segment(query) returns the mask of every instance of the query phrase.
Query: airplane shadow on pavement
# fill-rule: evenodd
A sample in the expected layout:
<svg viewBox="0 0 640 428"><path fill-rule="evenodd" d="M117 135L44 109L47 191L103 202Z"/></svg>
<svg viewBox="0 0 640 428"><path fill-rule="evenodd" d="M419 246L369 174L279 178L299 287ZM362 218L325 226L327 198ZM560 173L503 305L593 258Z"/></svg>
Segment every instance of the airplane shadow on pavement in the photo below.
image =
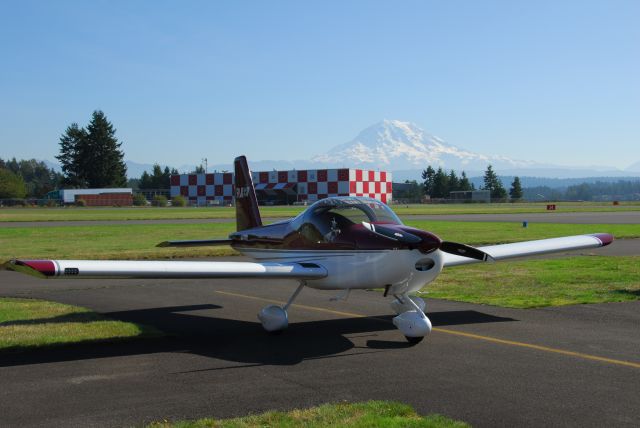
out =
<svg viewBox="0 0 640 428"><path fill-rule="evenodd" d="M220 306L208 304L167 307L105 313L109 318L152 326L167 334L158 338L135 339L119 342L89 342L50 348L31 349L0 354L0 367L134 355L174 352L196 354L220 360L251 365L295 365L306 359L333 358L356 347L347 335L372 333L396 329L392 322L393 316L388 314L369 317L347 318L291 323L286 331L277 335L271 335L265 332L258 321L253 322L215 317L215 312ZM499 317L470 310L460 311L436 312L427 313L434 327L456 325L516 321L511 318ZM398 341L368 340L364 352L377 352L410 346L398 332ZM52 318L37 321L42 322L65 322L61 319Z"/></svg>

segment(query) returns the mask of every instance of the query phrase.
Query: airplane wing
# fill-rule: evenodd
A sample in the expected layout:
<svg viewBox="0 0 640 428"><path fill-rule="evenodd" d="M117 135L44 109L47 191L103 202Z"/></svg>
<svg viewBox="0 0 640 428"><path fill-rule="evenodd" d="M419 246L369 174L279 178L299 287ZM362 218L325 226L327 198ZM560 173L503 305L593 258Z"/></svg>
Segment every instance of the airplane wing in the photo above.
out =
<svg viewBox="0 0 640 428"><path fill-rule="evenodd" d="M314 279L327 277L327 271L324 267L314 263L267 263L245 262L183 261L114 261L74 260L13 260L4 264L4 268L45 278L66 277L91 278L271 278Z"/></svg>
<svg viewBox="0 0 640 428"><path fill-rule="evenodd" d="M539 255L574 250L602 247L610 244L615 239L611 234L599 233L598 234L580 235L539 240L528 241L506 244L478 247L477 248L488 254L495 261L521 257ZM444 267L455 266L481 262L481 260L456 255L443 252Z"/></svg>

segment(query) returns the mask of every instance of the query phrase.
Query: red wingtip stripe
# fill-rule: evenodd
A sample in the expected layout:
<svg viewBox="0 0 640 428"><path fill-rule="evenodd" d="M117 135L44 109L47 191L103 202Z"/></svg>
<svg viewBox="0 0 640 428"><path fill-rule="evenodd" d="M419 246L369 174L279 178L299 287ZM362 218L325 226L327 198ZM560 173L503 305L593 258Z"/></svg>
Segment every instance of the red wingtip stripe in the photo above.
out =
<svg viewBox="0 0 640 428"><path fill-rule="evenodd" d="M47 276L54 276L56 273L56 268L54 263L50 260L16 260L16 264L26 266L39 272Z"/></svg>
<svg viewBox="0 0 640 428"><path fill-rule="evenodd" d="M590 235L598 239L602 244L602 246L606 246L610 244L614 241L614 236L610 234L604 233L598 233L596 234Z"/></svg>

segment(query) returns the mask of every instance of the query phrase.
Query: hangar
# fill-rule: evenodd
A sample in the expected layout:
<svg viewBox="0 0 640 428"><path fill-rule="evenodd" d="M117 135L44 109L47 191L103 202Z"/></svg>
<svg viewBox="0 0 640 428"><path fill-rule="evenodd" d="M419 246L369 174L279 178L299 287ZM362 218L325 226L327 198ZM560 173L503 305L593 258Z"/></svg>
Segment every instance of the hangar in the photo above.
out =
<svg viewBox="0 0 640 428"><path fill-rule="evenodd" d="M364 196L374 198L386 203L392 200L392 174L385 171L377 171L349 168L331 169L267 171L252 172L258 200L263 204L286 204L311 202L331 196ZM199 205L231 203L233 199L233 173L208 173L171 175L170 197L181 195L188 199L190 203Z"/></svg>

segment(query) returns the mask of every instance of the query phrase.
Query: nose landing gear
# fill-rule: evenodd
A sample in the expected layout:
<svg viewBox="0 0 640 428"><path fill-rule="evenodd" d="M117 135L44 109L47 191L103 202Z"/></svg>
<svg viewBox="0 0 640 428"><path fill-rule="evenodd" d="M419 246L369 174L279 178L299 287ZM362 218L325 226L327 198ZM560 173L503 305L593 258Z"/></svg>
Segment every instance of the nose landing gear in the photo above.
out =
<svg viewBox="0 0 640 428"><path fill-rule="evenodd" d="M432 329L432 325L429 319L425 314L423 310L425 306L424 300L418 297L411 297L406 292L400 296L394 295L396 298L391 304L393 310L400 314L392 319L393 323L405 336L410 343L419 343L426 335L430 333Z"/></svg>

